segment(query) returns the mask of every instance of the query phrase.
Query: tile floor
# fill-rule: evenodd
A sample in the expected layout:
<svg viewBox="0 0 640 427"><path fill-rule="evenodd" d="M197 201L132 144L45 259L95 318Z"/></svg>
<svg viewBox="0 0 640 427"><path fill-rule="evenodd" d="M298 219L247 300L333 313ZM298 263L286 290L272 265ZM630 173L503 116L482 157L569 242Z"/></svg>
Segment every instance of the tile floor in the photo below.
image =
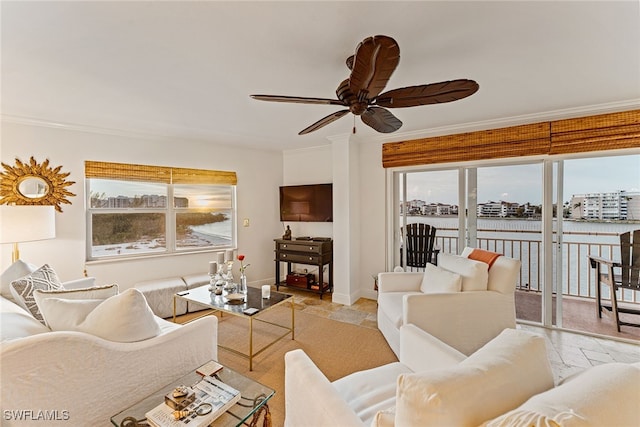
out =
<svg viewBox="0 0 640 427"><path fill-rule="evenodd" d="M609 362L618 362L631 363L640 362L640 344L620 341L566 331L554 330L527 324L519 324L518 328L536 333L545 337L548 343L547 347L556 382L584 369L596 365ZM326 296L321 301L318 295L286 288L285 292L294 294L297 308L308 313L329 318L334 320L351 323L370 328L377 328L376 315L377 306L376 301L362 298L351 306L346 306L329 301L331 296Z"/></svg>

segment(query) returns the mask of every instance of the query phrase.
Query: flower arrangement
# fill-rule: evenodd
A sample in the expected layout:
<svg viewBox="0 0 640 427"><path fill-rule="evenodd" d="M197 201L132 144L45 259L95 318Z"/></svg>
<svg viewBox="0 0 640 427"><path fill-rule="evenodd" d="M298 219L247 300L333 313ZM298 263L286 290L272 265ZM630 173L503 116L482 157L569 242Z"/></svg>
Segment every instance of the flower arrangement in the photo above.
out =
<svg viewBox="0 0 640 427"><path fill-rule="evenodd" d="M240 266L239 270L241 274L244 274L246 269L250 264L248 264L244 265L243 262L245 258L245 256L241 254L240 253L237 257L237 258L240 262Z"/></svg>

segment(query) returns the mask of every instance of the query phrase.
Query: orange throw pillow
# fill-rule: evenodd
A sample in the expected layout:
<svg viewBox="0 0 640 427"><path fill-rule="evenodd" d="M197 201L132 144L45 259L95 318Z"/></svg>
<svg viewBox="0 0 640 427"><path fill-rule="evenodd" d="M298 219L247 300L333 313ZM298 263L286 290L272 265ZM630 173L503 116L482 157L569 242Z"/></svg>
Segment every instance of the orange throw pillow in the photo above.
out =
<svg viewBox="0 0 640 427"><path fill-rule="evenodd" d="M481 249L473 249L471 253L468 255L468 259L470 259L486 263L488 264L489 269L501 254Z"/></svg>

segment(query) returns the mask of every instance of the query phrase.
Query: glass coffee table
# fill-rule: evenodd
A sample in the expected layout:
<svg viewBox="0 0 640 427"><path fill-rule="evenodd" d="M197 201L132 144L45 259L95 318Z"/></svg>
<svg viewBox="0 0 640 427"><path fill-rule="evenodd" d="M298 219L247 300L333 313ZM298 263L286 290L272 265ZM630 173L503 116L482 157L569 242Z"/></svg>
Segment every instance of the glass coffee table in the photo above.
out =
<svg viewBox="0 0 640 427"><path fill-rule="evenodd" d="M262 298L262 290L248 286L246 299L240 303L227 299L227 293L216 295L209 291L209 284L174 294L173 307L173 321L176 322L176 305L178 298L202 305L212 310L191 320L212 314L217 311L247 319L249 324L249 350L247 354L235 349L220 345L219 347L249 359L249 370L252 371L254 357L258 355L284 337L291 334L291 340L295 339L295 329L294 300L292 295L271 291L269 298ZM285 331L261 348L256 350L253 345L254 321L270 324ZM260 318L263 314L275 307L289 302L291 309L291 320L290 325L283 325ZM245 314L246 309L253 309L258 310L253 314Z"/></svg>
<svg viewBox="0 0 640 427"><path fill-rule="evenodd" d="M227 367L223 368L212 376L241 392L241 399L226 412L214 420L211 426L222 427L241 426L246 422L264 406L268 406L269 399L274 395L275 391ZM145 421L145 414L164 401L164 396L180 385L191 386L202 380L202 376L193 371L160 389L130 407L111 417L111 423L117 427L150 425Z"/></svg>

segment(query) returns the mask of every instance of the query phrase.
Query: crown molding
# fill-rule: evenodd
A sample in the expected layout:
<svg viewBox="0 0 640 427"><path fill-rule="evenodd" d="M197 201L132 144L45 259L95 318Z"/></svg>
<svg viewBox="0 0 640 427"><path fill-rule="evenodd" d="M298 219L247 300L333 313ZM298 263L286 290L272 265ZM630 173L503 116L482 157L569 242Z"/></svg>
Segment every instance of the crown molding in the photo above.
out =
<svg viewBox="0 0 640 427"><path fill-rule="evenodd" d="M617 112L640 108L640 99L630 99L630 100L564 109L496 119L445 126L415 131L380 135L375 135L371 137L362 137L358 135L350 140L359 143L376 142L380 143L405 141L429 137L447 135L513 126L541 122ZM175 140L175 136L166 135L115 128L104 128L95 126L64 122L53 121L17 115L0 114L0 118L2 122L64 130L122 137L161 140ZM349 132L326 137L329 146L336 141L340 141L352 136ZM306 147L302 149L315 149L319 147ZM288 149L283 151L296 151L300 149ZM188 138L195 141L202 140L197 138Z"/></svg>
<svg viewBox="0 0 640 427"><path fill-rule="evenodd" d="M16 124L40 127L63 130L90 133L113 136L140 138L162 140L166 140L170 139L167 135L163 135L146 132L140 132L131 130L114 128L105 128L94 126L74 123L53 121L24 116L1 114L0 118L2 122Z"/></svg>

